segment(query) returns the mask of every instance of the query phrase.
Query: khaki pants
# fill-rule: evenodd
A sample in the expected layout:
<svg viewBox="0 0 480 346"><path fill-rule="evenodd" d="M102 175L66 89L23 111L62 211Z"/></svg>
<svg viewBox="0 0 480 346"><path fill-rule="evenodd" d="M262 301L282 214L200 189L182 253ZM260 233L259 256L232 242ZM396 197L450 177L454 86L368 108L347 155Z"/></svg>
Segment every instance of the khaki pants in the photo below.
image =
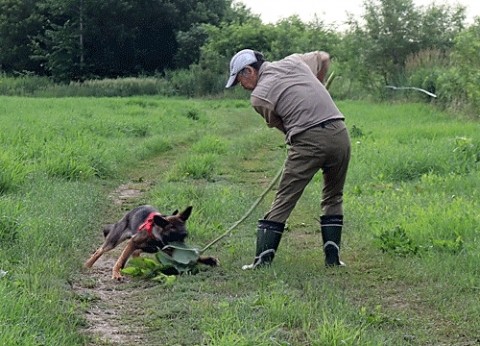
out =
<svg viewBox="0 0 480 346"><path fill-rule="evenodd" d="M264 218L268 220L285 223L290 215L306 186L317 172L321 169L323 173L323 185L321 207L323 215L343 215L343 190L346 178L350 156L350 140L347 128L342 120L327 123L324 127L316 126L296 135L292 138L279 187L270 210Z"/></svg>

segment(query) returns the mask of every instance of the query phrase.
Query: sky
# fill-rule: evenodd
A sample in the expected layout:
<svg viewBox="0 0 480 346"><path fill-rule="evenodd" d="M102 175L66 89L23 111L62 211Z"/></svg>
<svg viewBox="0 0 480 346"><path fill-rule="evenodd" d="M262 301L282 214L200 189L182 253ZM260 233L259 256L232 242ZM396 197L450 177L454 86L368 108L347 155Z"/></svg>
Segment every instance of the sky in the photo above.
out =
<svg viewBox="0 0 480 346"><path fill-rule="evenodd" d="M364 0L283 0L234 0L245 4L254 13L259 15L264 23L275 23L279 20L294 15L298 15L302 20L307 22L314 19L314 14L326 24L334 24L340 28L345 25L347 18L347 13L353 14L354 16L359 18L363 12L363 6ZM475 16L480 16L480 0L436 0L435 4L439 5L444 4L452 6L459 4L466 7L467 22L471 23ZM434 0L413 0L416 7L425 6L434 3Z"/></svg>

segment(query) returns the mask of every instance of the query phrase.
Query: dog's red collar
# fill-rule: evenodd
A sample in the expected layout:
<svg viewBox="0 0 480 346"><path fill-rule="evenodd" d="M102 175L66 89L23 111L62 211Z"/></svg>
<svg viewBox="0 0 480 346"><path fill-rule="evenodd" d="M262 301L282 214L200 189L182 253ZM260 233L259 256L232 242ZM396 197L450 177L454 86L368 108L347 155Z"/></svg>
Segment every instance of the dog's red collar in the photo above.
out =
<svg viewBox="0 0 480 346"><path fill-rule="evenodd" d="M157 216L161 216L161 214L157 212L153 212L149 214L145 222L140 225L138 229L138 231L146 230L147 234L152 238L154 238L153 232L154 222L154 217Z"/></svg>

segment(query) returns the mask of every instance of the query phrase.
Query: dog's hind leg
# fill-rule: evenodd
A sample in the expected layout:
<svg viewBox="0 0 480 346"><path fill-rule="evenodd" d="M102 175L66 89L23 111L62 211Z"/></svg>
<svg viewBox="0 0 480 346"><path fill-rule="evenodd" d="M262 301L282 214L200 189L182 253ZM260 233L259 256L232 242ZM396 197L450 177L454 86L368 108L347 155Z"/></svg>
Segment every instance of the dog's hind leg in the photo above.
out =
<svg viewBox="0 0 480 346"><path fill-rule="evenodd" d="M113 249L113 246L112 246L108 244L104 244L99 248L98 248L92 256L84 263L84 267L89 268L91 268L93 265L104 253L109 251Z"/></svg>
<svg viewBox="0 0 480 346"><path fill-rule="evenodd" d="M104 236L105 240L101 247L97 249L93 255L85 262L84 266L88 268L92 267L95 262L105 253L115 248L119 244L132 236L132 231L128 227L127 216L124 216L118 223L105 225L103 231Z"/></svg>

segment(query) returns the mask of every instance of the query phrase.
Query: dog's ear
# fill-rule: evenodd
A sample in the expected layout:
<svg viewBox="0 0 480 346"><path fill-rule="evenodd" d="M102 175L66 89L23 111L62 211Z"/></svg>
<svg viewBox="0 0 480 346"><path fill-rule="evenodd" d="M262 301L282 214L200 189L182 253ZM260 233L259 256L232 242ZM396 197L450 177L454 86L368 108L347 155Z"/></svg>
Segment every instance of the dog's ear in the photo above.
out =
<svg viewBox="0 0 480 346"><path fill-rule="evenodd" d="M192 210L192 208L194 207L190 206L188 207L179 215L180 217L183 221L187 221L191 214Z"/></svg>
<svg viewBox="0 0 480 346"><path fill-rule="evenodd" d="M177 209L170 215L174 216L172 215L177 215L178 213L178 209Z"/></svg>
<svg viewBox="0 0 480 346"><path fill-rule="evenodd" d="M163 217L159 215L155 215L153 220L156 225L160 227L165 228L169 223L169 221L164 218Z"/></svg>

